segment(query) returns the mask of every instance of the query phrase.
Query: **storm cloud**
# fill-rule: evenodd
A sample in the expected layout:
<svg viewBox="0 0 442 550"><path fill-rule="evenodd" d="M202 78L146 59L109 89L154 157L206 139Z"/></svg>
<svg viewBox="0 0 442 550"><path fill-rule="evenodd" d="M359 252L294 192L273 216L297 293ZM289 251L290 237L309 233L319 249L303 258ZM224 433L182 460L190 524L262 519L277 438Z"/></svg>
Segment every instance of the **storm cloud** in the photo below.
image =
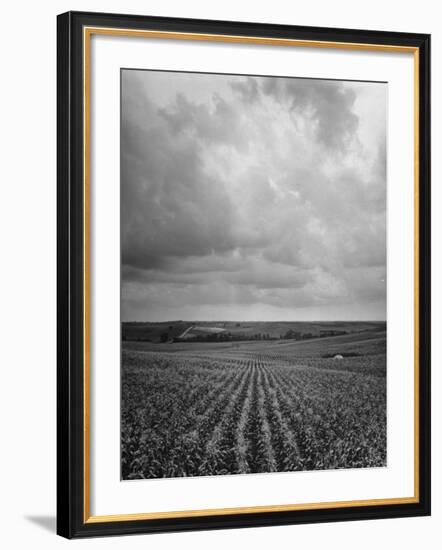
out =
<svg viewBox="0 0 442 550"><path fill-rule="evenodd" d="M285 78L124 70L122 74L121 130L121 196L122 320L206 319L211 320L385 319L386 267L386 84Z"/></svg>

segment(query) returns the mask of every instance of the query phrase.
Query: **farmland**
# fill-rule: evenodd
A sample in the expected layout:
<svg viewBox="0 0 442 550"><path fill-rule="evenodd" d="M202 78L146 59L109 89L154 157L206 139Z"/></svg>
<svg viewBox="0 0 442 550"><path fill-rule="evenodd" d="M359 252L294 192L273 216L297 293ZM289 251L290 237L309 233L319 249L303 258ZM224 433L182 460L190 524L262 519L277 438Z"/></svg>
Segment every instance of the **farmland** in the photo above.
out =
<svg viewBox="0 0 442 550"><path fill-rule="evenodd" d="M136 479L349 468L386 466L386 325L347 323L345 333L335 336L302 340L280 338L268 341L178 342L124 341L122 353L121 463L123 479ZM306 327L312 334L319 329ZM272 332L282 332L279 325Z"/></svg>

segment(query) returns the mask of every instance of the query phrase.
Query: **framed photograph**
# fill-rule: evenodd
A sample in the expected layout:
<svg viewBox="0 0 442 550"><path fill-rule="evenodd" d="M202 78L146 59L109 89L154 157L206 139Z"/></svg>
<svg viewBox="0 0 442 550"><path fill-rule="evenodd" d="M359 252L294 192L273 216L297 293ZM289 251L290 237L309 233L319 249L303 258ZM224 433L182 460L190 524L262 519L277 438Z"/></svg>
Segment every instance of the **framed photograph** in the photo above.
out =
<svg viewBox="0 0 442 550"><path fill-rule="evenodd" d="M429 515L430 506L430 35L90 13L69 12L58 16L58 533L66 538Z"/></svg>

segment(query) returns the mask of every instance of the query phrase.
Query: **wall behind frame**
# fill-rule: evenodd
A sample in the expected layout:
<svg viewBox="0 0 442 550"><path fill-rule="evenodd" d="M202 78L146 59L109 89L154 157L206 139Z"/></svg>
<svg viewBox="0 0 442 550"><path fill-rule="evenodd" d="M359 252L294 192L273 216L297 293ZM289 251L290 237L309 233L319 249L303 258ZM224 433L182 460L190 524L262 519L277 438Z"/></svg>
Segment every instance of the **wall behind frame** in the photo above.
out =
<svg viewBox="0 0 442 550"><path fill-rule="evenodd" d="M55 185L56 14L70 10L80 10L277 23L432 33L432 72L433 152L442 149L440 102L436 99L442 96L442 34L438 4L429 0L387 3L381 0L356 5L346 0L324 1L301 4L279 0L261 3L252 0L215 2L167 0L88 1L62 0L57 2L8 2L3 8L3 25L0 37L2 56L2 85L0 89L2 111L0 217L2 268L0 272L2 355L2 378L0 386L0 415L3 435L0 468L2 479L1 514L5 547L60 548L67 544L108 548L162 548L223 549L227 547L264 549L293 544L299 547L353 549L356 544L360 550L396 546L405 550L424 546L433 550L442 534L442 480L438 464L442 462L442 374L436 366L442 364L442 344L439 335L442 330L442 290L435 282L442 279L442 193L440 186L433 187L433 517L421 518L237 530L78 541L69 542L55 536L55 291L56 285L55 262ZM433 155L433 182L442 180L442 164L438 155Z"/></svg>

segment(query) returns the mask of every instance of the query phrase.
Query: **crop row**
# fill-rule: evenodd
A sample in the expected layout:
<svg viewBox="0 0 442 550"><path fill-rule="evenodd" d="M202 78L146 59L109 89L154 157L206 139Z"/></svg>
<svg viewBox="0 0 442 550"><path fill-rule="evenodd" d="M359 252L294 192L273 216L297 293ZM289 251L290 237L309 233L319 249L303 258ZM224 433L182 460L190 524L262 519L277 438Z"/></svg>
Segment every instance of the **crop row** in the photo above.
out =
<svg viewBox="0 0 442 550"><path fill-rule="evenodd" d="M222 354L181 354L125 351L123 357L121 435L123 479L189 476L379 466L386 464L386 397L385 378L355 369L341 370L304 360L300 362L264 353Z"/></svg>

